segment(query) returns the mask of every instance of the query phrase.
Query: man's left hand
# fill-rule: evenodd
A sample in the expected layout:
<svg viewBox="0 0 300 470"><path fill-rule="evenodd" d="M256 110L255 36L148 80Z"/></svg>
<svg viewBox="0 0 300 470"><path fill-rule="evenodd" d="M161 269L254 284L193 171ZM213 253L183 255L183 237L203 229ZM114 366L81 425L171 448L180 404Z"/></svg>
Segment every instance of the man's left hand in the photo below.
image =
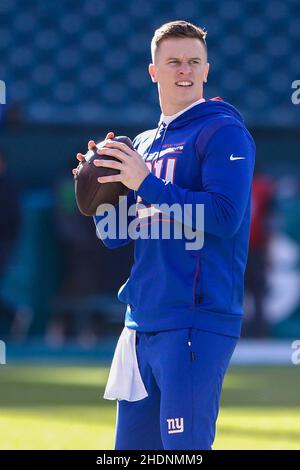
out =
<svg viewBox="0 0 300 470"><path fill-rule="evenodd" d="M120 174L100 177L98 179L99 183L116 182L122 182L127 187L136 191L150 172L147 166L139 153L129 148L125 143L109 140L107 140L104 147L96 151L100 155L108 155L117 158L121 162L106 160L94 160L95 166L112 168L120 171Z"/></svg>

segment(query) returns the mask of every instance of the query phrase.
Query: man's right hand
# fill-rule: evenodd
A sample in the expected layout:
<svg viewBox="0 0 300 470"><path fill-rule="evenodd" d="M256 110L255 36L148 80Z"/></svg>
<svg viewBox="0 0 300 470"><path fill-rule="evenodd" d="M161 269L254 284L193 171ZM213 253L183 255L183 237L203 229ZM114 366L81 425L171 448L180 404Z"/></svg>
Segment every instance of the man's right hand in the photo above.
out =
<svg viewBox="0 0 300 470"><path fill-rule="evenodd" d="M95 141L91 140L88 143L88 150L93 150L96 145ZM83 154L82 153L78 153L76 156L77 160L81 163L84 159L85 158ZM113 139L115 135L114 132L108 132L105 138L105 140L108 139ZM77 175L78 169L78 165L77 168L72 169L72 173L74 177Z"/></svg>

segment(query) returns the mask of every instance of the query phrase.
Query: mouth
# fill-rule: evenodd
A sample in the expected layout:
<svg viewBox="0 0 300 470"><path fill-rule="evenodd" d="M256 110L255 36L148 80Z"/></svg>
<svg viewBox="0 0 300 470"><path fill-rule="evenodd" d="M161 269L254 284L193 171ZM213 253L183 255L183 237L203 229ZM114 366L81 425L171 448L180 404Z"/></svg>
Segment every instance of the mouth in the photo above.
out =
<svg viewBox="0 0 300 470"><path fill-rule="evenodd" d="M179 81L175 82L176 85L182 87L189 87L193 86L193 82L191 81Z"/></svg>

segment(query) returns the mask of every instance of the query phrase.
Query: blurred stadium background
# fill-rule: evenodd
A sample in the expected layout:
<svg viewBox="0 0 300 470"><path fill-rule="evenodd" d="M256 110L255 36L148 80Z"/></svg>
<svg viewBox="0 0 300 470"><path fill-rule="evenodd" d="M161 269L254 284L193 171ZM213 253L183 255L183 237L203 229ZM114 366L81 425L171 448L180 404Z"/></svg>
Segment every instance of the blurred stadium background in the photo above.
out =
<svg viewBox="0 0 300 470"><path fill-rule="evenodd" d="M113 251L106 250L96 238L92 222L79 214L75 204L72 174L76 152L85 151L88 139L101 140L109 129L132 138L139 132L156 126L160 113L156 89L148 77L147 66L150 61L150 43L154 30L167 20L184 19L206 28L211 70L204 97L220 96L240 110L257 143L257 169L254 208L258 207L259 216L253 211L253 226L246 280L245 317L243 335L225 384L216 448L300 448L300 402L298 390L300 385L298 358L293 353L292 342L300 338L300 105L292 103L293 81L300 80L300 0L244 0L184 0L123 1L119 0L0 0L0 78L6 85L6 104L0 104L0 338L6 342L6 365L0 365L1 448L113 448L114 404L100 400L117 337L122 328L125 307L116 301L117 289L127 278L132 260L132 246Z"/></svg>

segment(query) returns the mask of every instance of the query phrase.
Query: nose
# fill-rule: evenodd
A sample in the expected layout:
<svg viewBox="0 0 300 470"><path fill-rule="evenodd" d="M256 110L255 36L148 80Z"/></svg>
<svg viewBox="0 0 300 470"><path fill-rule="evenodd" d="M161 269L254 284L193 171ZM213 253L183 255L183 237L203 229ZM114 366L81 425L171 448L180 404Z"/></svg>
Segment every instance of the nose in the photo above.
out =
<svg viewBox="0 0 300 470"><path fill-rule="evenodd" d="M190 64L186 62L182 62L179 69L179 73L184 74L186 74L190 72Z"/></svg>

